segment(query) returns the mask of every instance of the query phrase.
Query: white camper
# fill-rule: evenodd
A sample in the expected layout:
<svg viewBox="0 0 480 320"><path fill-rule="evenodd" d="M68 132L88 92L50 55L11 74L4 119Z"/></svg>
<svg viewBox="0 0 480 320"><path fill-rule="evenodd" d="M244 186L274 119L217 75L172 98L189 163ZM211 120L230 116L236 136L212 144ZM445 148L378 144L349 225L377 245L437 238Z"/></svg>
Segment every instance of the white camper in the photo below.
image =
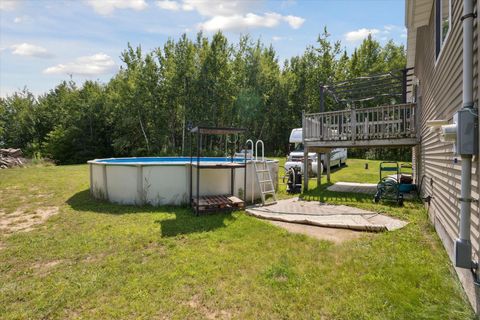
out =
<svg viewBox="0 0 480 320"><path fill-rule="evenodd" d="M303 173L303 168L304 150L302 136L302 128L297 128L292 130L290 135L289 142L293 146L293 150L289 154L287 160L285 164L286 171L292 167L299 167ZM345 164L347 159L347 149L343 148L336 148L331 150L330 155L330 167L339 166L339 167ZM312 170L314 174L318 174L318 163L317 154L314 152L309 152L308 156L312 164ZM324 166L326 163L325 158L326 154L322 154L320 162L320 171L323 172Z"/></svg>

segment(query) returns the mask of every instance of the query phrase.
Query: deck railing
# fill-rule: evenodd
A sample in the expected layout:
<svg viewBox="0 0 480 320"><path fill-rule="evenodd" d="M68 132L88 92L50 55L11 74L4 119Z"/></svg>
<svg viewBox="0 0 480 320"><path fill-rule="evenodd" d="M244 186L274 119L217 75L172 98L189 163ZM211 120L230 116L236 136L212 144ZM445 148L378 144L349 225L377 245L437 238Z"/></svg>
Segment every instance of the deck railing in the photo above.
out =
<svg viewBox="0 0 480 320"><path fill-rule="evenodd" d="M416 138L416 131L415 108L416 104L412 103L403 104L357 109L317 113L305 114L303 119L305 139L307 141L339 141L374 140L412 138Z"/></svg>

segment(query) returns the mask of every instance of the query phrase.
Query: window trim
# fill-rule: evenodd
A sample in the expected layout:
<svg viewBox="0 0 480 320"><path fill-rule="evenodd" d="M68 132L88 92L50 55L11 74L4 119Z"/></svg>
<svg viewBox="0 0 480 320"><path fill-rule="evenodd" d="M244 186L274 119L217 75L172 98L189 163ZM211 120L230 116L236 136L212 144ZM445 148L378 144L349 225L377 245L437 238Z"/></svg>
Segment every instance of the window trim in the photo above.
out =
<svg viewBox="0 0 480 320"><path fill-rule="evenodd" d="M451 32L452 26L452 1L448 0L448 9L449 7L448 19L449 27L447 33L442 41L442 0L435 0L434 17L435 28L434 29L435 51L435 55L436 63L442 55L443 49L445 45L449 38Z"/></svg>

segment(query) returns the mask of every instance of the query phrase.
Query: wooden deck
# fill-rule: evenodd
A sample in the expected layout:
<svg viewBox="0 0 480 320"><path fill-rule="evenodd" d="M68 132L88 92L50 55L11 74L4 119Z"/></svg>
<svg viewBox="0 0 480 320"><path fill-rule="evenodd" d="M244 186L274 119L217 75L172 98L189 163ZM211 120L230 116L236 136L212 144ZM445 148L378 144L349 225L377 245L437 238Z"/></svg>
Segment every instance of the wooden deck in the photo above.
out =
<svg viewBox="0 0 480 320"><path fill-rule="evenodd" d="M416 104L412 103L404 104L392 105L369 108L336 111L319 113L305 114L303 118L303 131L305 135L304 140L307 147L371 147L394 146L412 146L418 143L416 124Z"/></svg>
<svg viewBox="0 0 480 320"><path fill-rule="evenodd" d="M203 196L199 197L198 204L198 213L215 212L220 211L237 210L245 208L245 202L237 197L229 195L214 195L212 196ZM197 198L193 196L192 201L192 207L197 209Z"/></svg>

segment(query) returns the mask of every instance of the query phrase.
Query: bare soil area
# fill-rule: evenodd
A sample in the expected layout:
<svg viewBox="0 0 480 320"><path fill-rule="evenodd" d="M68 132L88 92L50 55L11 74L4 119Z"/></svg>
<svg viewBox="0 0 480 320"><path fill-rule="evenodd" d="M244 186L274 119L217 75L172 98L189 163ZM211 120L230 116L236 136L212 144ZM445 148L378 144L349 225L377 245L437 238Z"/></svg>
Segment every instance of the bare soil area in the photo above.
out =
<svg viewBox="0 0 480 320"><path fill-rule="evenodd" d="M32 212L26 212L26 210L22 208L18 208L17 210L12 213L8 214L4 212L0 211L0 231L4 234L9 234L17 232L27 232L33 230L37 226L45 222L49 218L54 215L58 214L59 210L58 207L50 206L52 207L46 207L38 208Z"/></svg>
<svg viewBox="0 0 480 320"><path fill-rule="evenodd" d="M374 236L374 234L365 232L336 228L328 228L309 225L267 220L269 223L287 230L288 232L303 234L320 240L324 240L333 242L336 244L342 243L342 242L356 239L367 236Z"/></svg>

